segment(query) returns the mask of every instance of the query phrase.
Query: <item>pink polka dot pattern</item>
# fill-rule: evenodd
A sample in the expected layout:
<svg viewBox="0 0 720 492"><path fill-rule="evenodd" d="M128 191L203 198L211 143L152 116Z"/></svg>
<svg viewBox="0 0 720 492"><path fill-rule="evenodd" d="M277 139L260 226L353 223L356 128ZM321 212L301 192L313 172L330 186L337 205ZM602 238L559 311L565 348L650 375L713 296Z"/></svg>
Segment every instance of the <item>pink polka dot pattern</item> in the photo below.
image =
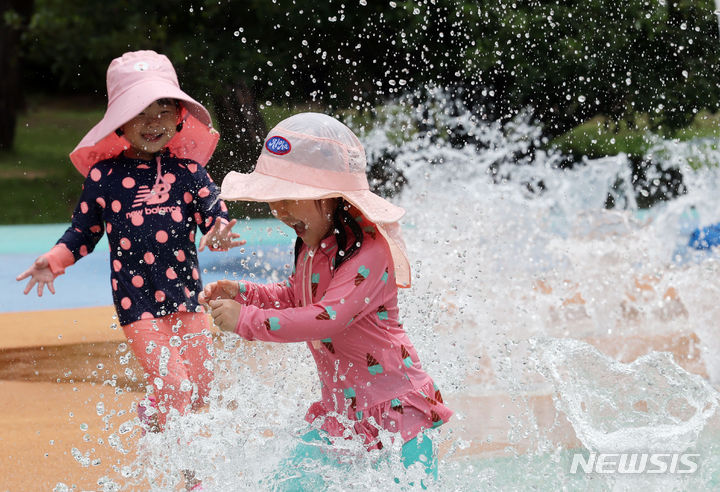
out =
<svg viewBox="0 0 720 492"><path fill-rule="evenodd" d="M73 220L73 227L67 231L68 246L77 258L90 253L94 242L103 232L107 232L111 269L111 285L120 324L126 325L140 319L153 318L177 311L199 311L197 295L202 288L195 252L198 224L203 231L219 216L227 217L227 206L215 198L219 190L201 165L165 154L160 157L161 180L165 185L161 196L147 194L156 183L156 161L145 162L118 156L116 161L101 162L90 169ZM202 199L202 207L195 207Z"/></svg>

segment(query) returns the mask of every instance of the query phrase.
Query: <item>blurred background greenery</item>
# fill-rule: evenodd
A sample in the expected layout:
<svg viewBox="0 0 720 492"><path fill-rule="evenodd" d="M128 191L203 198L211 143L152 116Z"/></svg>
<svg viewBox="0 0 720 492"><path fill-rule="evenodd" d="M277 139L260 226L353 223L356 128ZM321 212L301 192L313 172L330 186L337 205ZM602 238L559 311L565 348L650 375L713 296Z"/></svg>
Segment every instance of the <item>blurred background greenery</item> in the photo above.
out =
<svg viewBox="0 0 720 492"><path fill-rule="evenodd" d="M208 168L218 182L229 169L251 170L268 128L295 111L313 109L344 117L351 114L371 124L389 102L408 94L421 99L430 87L441 87L471 109L477 121L498 121L503 124L528 110L545 135L538 147L556 147L572 160L626 152L641 166L653 139L717 138L720 95L717 79L720 57L717 18L712 0L599 0L569 1L449 0L394 1L354 0L215 0L180 2L153 0L0 0L0 223L66 222L74 206L83 180L66 157L80 139L101 117L105 103L105 71L110 61L127 50L152 49L167 55L175 64L182 88L209 107L223 138ZM235 213L254 214L256 210L242 209Z"/></svg>

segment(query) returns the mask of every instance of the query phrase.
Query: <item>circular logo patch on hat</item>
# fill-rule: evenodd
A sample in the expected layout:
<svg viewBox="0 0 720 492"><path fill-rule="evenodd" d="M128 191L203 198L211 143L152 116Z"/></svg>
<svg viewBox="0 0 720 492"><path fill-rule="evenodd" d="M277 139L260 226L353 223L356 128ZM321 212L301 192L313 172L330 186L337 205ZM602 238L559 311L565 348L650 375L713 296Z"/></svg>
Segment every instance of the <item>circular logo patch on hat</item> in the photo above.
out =
<svg viewBox="0 0 720 492"><path fill-rule="evenodd" d="M283 137L279 136L272 136L267 140L265 144L265 148L271 153L277 155L285 155L291 151L291 145L289 141Z"/></svg>
<svg viewBox="0 0 720 492"><path fill-rule="evenodd" d="M142 61L135 63L135 64L133 68L137 71L144 71L148 70L149 66L150 65L146 62Z"/></svg>

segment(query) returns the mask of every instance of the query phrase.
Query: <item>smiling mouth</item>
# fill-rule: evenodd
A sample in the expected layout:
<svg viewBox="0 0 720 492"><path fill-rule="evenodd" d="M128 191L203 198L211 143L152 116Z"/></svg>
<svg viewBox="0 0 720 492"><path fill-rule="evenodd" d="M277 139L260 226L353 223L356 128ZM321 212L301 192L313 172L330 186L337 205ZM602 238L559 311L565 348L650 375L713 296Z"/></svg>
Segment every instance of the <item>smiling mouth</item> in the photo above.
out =
<svg viewBox="0 0 720 492"><path fill-rule="evenodd" d="M153 143L159 141L165 133L161 133L156 135L154 134L143 134L143 138L149 142Z"/></svg>

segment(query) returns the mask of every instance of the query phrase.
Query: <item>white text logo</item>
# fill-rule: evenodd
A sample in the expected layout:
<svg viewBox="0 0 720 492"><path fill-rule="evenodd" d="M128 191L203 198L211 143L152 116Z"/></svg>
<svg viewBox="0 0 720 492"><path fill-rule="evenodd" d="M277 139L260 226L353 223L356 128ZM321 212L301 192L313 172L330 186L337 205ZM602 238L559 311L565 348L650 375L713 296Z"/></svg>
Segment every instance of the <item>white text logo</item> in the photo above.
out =
<svg viewBox="0 0 720 492"><path fill-rule="evenodd" d="M661 474L665 473L676 474L691 474L697 472L699 465L699 454L685 453L593 453L588 454L582 453L573 453L570 474L576 474L580 469L583 473L614 474Z"/></svg>

